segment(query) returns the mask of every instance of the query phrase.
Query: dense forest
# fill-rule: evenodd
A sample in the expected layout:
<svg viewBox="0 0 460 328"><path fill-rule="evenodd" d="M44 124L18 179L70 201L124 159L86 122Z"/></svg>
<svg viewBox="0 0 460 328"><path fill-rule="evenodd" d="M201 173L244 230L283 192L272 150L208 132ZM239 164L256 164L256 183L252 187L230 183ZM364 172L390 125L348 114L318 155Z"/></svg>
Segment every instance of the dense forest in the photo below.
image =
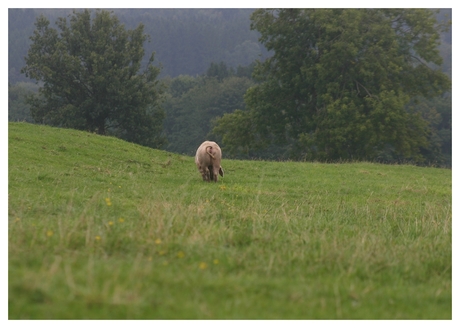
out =
<svg viewBox="0 0 460 328"><path fill-rule="evenodd" d="M159 79L165 88L161 98L164 114L162 138L168 141L162 148L170 151L191 155L202 140L212 138L222 144L226 156L238 158L255 158L279 160L293 159L297 160L308 159L299 155L297 143L292 140L280 143L268 136L269 142L265 142L263 148L248 146L239 149L225 143L224 133L218 129L218 120L232 113L247 113L247 103L245 99L248 89L260 83L260 79L255 79L253 73L257 62L261 63L274 54L260 40L261 34L257 29L251 28L252 9L112 9L114 15L129 29L135 29L141 22L144 26L144 33L149 36L149 42L144 42L145 54L141 64L147 66L150 53L155 52L155 64L160 68ZM34 32L36 19L42 14L53 24L60 17L65 17L73 12L69 9L9 9L9 120L35 122L24 99L28 93L36 93L38 87L20 71L25 65L25 57L31 45L30 37ZM421 156L414 162L423 165L451 166L452 131L451 92L444 92L441 96L429 97L414 97L406 105L407 110L416 111L428 125L427 142L420 150ZM443 61L441 71L451 79L451 30L442 32L438 49ZM384 162L411 162L415 159L410 156L400 156L391 151L381 151L372 160ZM439 22L451 20L451 9L443 9L435 16ZM249 122L243 119L241 125Z"/></svg>

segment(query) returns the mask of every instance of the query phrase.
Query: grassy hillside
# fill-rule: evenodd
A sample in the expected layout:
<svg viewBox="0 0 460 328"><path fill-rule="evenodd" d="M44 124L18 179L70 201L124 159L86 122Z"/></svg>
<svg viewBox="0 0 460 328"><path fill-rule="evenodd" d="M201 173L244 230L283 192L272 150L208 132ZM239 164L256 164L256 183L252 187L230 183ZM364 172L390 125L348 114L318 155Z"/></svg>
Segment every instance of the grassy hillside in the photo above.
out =
<svg viewBox="0 0 460 328"><path fill-rule="evenodd" d="M333 164L226 160L222 163L226 176L216 184L203 182L195 167L193 158L164 152L85 132L18 123L9 123L8 239L9 319L96 319L166 319L170 318L191 319L318 319L452 319L452 211L450 170L404 166L387 166L367 163Z"/></svg>

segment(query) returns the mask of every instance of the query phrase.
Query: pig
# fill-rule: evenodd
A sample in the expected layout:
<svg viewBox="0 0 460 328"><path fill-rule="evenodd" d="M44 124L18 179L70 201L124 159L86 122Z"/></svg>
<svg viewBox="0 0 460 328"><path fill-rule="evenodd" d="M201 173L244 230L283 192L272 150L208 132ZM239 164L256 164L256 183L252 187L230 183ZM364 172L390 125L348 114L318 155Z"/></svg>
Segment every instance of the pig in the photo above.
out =
<svg viewBox="0 0 460 328"><path fill-rule="evenodd" d="M222 153L220 148L216 142L212 141L204 141L198 148L196 152L195 161L197 167L202 176L203 180L208 182L212 181L217 182L219 173L223 178L224 172L221 166Z"/></svg>

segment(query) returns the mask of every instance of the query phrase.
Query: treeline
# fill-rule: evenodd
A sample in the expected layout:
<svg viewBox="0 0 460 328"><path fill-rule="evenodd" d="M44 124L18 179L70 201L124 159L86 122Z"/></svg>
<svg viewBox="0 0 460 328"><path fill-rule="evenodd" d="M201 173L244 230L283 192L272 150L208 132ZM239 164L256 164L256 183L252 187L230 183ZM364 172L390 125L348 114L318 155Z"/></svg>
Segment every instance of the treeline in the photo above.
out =
<svg viewBox="0 0 460 328"><path fill-rule="evenodd" d="M291 95L284 96L277 86L269 90L262 102L253 93L264 81L264 74L261 65L270 52L258 41L259 33L256 29L250 30L250 15L254 10L114 10L115 15L129 28L134 28L138 25L141 15L145 33L150 35L152 42L144 44L146 55L155 51L155 63L161 63L160 81L165 87L161 100L164 116L162 137L168 142L162 147L169 151L192 155L203 139L214 139L223 146L226 157L249 159L254 158L276 160L315 160L311 152L305 156L305 149L317 149L307 147L309 134L303 133L297 141L294 134L289 136L290 131L298 124L302 132L307 128L301 126L306 118L292 116L292 122L285 123L287 118L277 114L287 112ZM420 153L415 162L413 157L396 152L392 144L388 142L370 157L364 159L388 163L412 162L420 165L451 166L452 132L451 93L447 90L439 96L414 95L404 107L405 111L423 119L423 136L427 140L418 148ZM36 93L37 86L29 82L16 83L24 79L18 72L22 66L17 54L12 54L13 49L9 49L9 121L23 120L33 122L24 99L26 94ZM445 75L451 78L451 31L442 32L438 50L444 61L440 67ZM20 43L21 33L30 37L34 27L21 30L17 21L10 20L10 46L14 42L16 51L21 43L27 53L30 42ZM287 74L291 74L287 84L299 78L295 76L300 70L289 66L292 72L285 68L274 68L276 74L284 72L275 84L280 84ZM9 15L25 20L33 19L37 13L33 10L10 10ZM359 123L354 129L351 115L349 121L345 120L342 127L336 127L338 141L347 136L340 131L361 129ZM265 112L254 112L255 102L261 104L271 97L282 106L266 107ZM68 11L41 10L48 14L65 17ZM449 11L442 11L436 16L440 21L448 19ZM338 157L328 159L326 154L317 160L334 161L343 159ZM300 89L293 97L307 90L299 84ZM338 121L331 121L324 126L334 126ZM273 129L268 133L260 133L267 127ZM276 131L278 122L283 130ZM370 92L361 87L361 93ZM288 49L292 44L279 49ZM289 90L294 90L297 86L293 85ZM13 41L11 35L17 35ZM256 58L262 59L256 64Z"/></svg>
<svg viewBox="0 0 460 328"><path fill-rule="evenodd" d="M250 76L254 65L245 67L239 66L237 70L228 67L223 62L219 63L212 63L205 74L194 77L183 75L173 79L166 79L168 88L163 106L165 110L164 133L168 140L167 151L193 155L197 147L203 140L218 137L211 134L214 119L237 109L245 109L244 96L248 88L254 84Z"/></svg>
<svg viewBox="0 0 460 328"><path fill-rule="evenodd" d="M222 143L221 136L212 132L217 118L237 110L246 110L244 96L248 88L256 84L250 76L254 68L253 64L246 67L239 66L238 71L228 67L223 62L210 64L206 73L198 76L182 75L175 78L167 78L163 79L168 88L164 96L163 106L165 113L163 136L168 140L164 149L173 152L189 155L193 155L197 144L206 139L212 139ZM407 106L412 106L429 124L430 133L429 138L429 144L422 152L425 159L422 165L431 165L445 167L452 167L452 129L451 92L433 99L415 99ZM9 85L8 121L23 121L34 123L29 110L29 106L24 102L26 94L35 93L38 87L34 84L22 82L14 85ZM280 145L271 142L264 150L248 148L238 153L225 153L226 157L249 159L287 160L293 158L294 144ZM375 161L386 163L404 163L406 159L393 156L390 150L381 152Z"/></svg>
<svg viewBox="0 0 460 328"><path fill-rule="evenodd" d="M439 21L432 10L421 9L258 9L251 16L251 27L261 33L260 41L275 55L256 65L253 76L259 82L245 93L246 111L236 111L217 120L214 132L221 135L228 150L237 154L253 149L266 149L271 143L290 147L289 158L297 160L408 162L427 165L443 165L447 157L440 156L449 143L441 138L451 127L451 119L448 113L429 107L434 105L433 98L442 97L436 104L441 106L450 104L451 78L440 69L443 59L438 48L442 41L441 33L450 30L450 21ZM438 122L433 121L435 116L439 118Z"/></svg>

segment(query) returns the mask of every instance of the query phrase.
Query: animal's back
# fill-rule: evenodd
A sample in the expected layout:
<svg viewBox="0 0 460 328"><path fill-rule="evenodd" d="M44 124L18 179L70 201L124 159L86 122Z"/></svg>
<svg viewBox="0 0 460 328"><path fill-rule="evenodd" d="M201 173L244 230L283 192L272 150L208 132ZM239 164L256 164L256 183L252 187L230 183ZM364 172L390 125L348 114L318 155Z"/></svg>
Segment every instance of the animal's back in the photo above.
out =
<svg viewBox="0 0 460 328"><path fill-rule="evenodd" d="M203 176L203 180L213 180L217 182L217 174L223 175L223 170L220 165L222 153L220 148L216 142L212 141L204 141L198 148L196 153L195 160L198 169Z"/></svg>

